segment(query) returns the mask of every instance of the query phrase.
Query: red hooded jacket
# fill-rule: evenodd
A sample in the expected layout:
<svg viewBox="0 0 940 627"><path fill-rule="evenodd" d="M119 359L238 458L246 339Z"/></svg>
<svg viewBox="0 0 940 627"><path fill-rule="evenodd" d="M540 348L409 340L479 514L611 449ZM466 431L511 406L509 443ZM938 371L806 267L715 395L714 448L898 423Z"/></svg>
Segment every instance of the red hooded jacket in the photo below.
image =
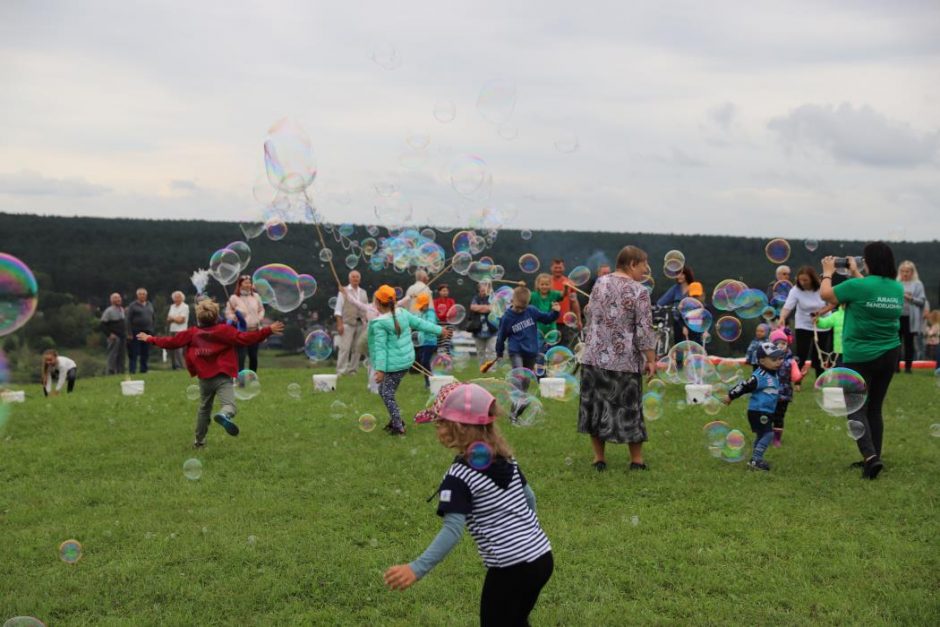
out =
<svg viewBox="0 0 940 627"><path fill-rule="evenodd" d="M236 377L239 371L235 346L250 346L264 341L272 332L269 326L256 331L240 332L230 325L221 323L206 327L191 327L173 336L161 337L151 337L149 343L168 350L186 347L185 360L190 374L201 379L208 379L221 374Z"/></svg>

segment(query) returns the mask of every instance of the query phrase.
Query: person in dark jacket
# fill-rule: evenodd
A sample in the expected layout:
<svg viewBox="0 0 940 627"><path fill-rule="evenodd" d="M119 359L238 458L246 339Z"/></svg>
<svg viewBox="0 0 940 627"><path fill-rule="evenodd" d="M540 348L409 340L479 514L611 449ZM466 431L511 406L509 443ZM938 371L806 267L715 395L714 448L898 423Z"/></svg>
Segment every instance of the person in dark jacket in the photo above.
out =
<svg viewBox="0 0 940 627"><path fill-rule="evenodd" d="M101 318L101 328L106 337L107 347L107 365L106 374L123 374L125 370L126 336L125 310L122 304L122 296L118 293L112 293L110 297L110 306L103 311Z"/></svg>
<svg viewBox="0 0 940 627"><path fill-rule="evenodd" d="M148 372L149 352L149 344L136 338L141 333L152 335L155 329L155 313L153 305L148 300L148 291L144 288L138 288L136 292L137 300L126 308L125 315L127 326L127 337L129 357L129 372L134 375L137 371L138 356L140 361L140 370L142 374Z"/></svg>

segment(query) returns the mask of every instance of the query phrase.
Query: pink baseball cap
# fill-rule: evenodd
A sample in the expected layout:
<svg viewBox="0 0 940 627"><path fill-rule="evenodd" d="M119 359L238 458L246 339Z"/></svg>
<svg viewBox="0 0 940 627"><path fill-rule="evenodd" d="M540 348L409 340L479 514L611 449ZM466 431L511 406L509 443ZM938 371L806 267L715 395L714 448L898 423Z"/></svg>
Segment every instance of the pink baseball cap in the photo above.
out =
<svg viewBox="0 0 940 627"><path fill-rule="evenodd" d="M482 387L475 384L460 384L450 391L438 412L441 419L464 424L477 425L491 424L495 420L495 416L491 415L491 409L495 402L495 397Z"/></svg>
<svg viewBox="0 0 940 627"><path fill-rule="evenodd" d="M789 344L792 340L790 336L786 333L784 329L778 328L771 333L769 338L772 343L775 343L779 341L784 341Z"/></svg>

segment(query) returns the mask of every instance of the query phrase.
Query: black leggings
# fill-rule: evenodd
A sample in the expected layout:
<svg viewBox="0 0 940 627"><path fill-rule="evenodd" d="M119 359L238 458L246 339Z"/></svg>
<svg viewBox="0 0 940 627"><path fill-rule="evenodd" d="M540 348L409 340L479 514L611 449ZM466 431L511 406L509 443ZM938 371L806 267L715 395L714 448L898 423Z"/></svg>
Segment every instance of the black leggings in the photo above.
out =
<svg viewBox="0 0 940 627"><path fill-rule="evenodd" d="M249 346L238 346L237 349L239 371L245 370L245 362L247 356L249 365L247 368L257 373L258 365L258 345L256 344Z"/></svg>
<svg viewBox="0 0 940 627"><path fill-rule="evenodd" d="M889 350L873 360L865 362L846 363L845 367L856 371L865 379L868 389L868 395L865 404L857 411L847 418L861 422L865 428L865 433L857 442L860 453L866 459L874 455L881 456L884 424L883 426L882 406L897 364L899 348Z"/></svg>
<svg viewBox="0 0 940 627"><path fill-rule="evenodd" d="M553 558L551 552L547 552L536 560L503 568L489 568L483 584L480 603L480 623L482 627L495 626L529 626L528 617L538 599L541 590L551 577L553 570Z"/></svg>
<svg viewBox="0 0 940 627"><path fill-rule="evenodd" d="M900 328L899 335L903 350L906 372L911 372L912 366L912 362L914 359L914 335L910 329L910 316L900 316ZM900 363L901 353L899 350L899 361L896 365L895 370L900 371Z"/></svg>
<svg viewBox="0 0 940 627"><path fill-rule="evenodd" d="M71 368L66 373L66 393L70 393L73 391L77 377L77 368ZM57 382L59 375L59 370L54 370L48 375L53 382ZM44 384L43 389L44 396L48 396L49 394ZM55 389L52 384L49 388Z"/></svg>
<svg viewBox="0 0 940 627"><path fill-rule="evenodd" d="M821 375L824 370L820 361L819 354L815 347L814 334L813 330L796 329L795 337L796 351L796 356L801 368L808 359L815 371L817 378ZM817 331L819 340L820 349L825 352L831 352L832 348L832 332L828 330L824 331Z"/></svg>

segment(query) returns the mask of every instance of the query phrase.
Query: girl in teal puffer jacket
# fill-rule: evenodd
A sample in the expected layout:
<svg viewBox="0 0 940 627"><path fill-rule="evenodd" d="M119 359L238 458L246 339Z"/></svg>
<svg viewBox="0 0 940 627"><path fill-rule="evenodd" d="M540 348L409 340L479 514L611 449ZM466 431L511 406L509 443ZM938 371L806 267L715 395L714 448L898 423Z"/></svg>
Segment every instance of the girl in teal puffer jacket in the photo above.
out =
<svg viewBox="0 0 940 627"><path fill-rule="evenodd" d="M449 338L451 332L418 317L405 310L397 310L395 306L396 298L395 290L387 285L382 285L374 295L375 303L380 315L368 324L368 339L370 359L376 372L375 377L379 385L379 393L390 415L390 420L385 429L392 435L404 435L405 431L395 395L402 380L416 358L411 336L412 330Z"/></svg>

